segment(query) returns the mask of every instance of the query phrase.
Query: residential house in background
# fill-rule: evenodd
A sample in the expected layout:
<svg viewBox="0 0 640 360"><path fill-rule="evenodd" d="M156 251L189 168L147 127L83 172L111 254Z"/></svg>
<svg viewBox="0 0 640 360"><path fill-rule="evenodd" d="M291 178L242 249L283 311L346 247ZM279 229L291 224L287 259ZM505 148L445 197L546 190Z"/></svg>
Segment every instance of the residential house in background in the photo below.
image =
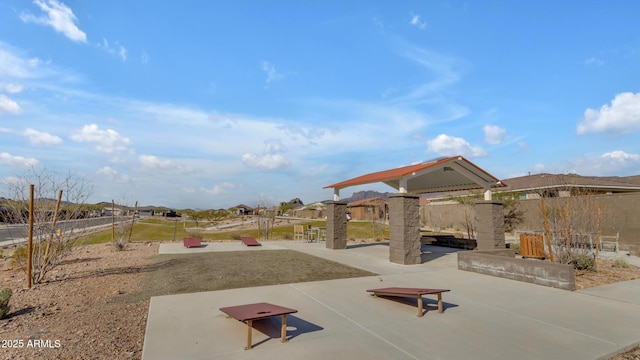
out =
<svg viewBox="0 0 640 360"><path fill-rule="evenodd" d="M496 192L499 193L513 193L517 195L515 199L519 200L575 196L584 195L605 195L629 193L640 191L640 184L636 183L630 182L624 178L612 178L588 176L582 176L575 174L553 174L544 173L512 178L503 180L508 185Z"/></svg>
<svg viewBox="0 0 640 360"><path fill-rule="evenodd" d="M322 202L316 202L310 204L301 206L294 209L289 212L292 217L302 218L317 219L324 219L326 215L326 205Z"/></svg>
<svg viewBox="0 0 640 360"><path fill-rule="evenodd" d="M238 210L236 210L236 214L241 216L246 215L254 215L256 214L256 210L253 208L243 204L241 204L234 207Z"/></svg>
<svg viewBox="0 0 640 360"><path fill-rule="evenodd" d="M389 213L389 206L388 201L380 197L373 197L375 198L364 199L355 201L348 203L347 207L353 220L373 220L380 221L378 220L386 221Z"/></svg>

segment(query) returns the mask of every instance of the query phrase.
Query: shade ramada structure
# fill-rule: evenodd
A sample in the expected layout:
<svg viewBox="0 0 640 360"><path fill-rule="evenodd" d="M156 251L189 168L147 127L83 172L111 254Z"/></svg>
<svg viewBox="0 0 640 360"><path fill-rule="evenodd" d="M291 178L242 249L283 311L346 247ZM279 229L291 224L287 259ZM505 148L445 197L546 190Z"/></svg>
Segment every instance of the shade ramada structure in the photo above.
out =
<svg viewBox="0 0 640 360"><path fill-rule="evenodd" d="M444 157L422 163L381 171L367 174L324 187L334 189L334 201L339 201L339 189L359 185L381 182L394 188L400 193L418 194L467 190L484 190L486 200L491 200L491 189L506 186L500 180L461 156Z"/></svg>
<svg viewBox="0 0 640 360"><path fill-rule="evenodd" d="M477 214L478 222L477 240L479 249L496 249L504 246L504 223L502 215L502 203L492 202L492 188L506 186L498 179L461 156L439 158L431 161L367 174L324 187L334 189L334 201L327 203L327 249L346 249L346 217L342 214L347 213L347 203L339 201L340 189L352 186L381 182L396 189L399 193L390 195L389 220L389 240L390 262L408 265L422 263L420 231L419 194L483 189L485 202L478 202Z"/></svg>
<svg viewBox="0 0 640 360"><path fill-rule="evenodd" d="M395 263L407 265L422 263L420 229L419 194L484 189L484 202L477 202L477 216L478 230L477 239L478 249L497 249L504 246L504 220L502 216L502 204L491 200L491 189L506 186L500 180L461 156L439 158L421 163L363 175L324 187L334 189L333 196L335 200L327 203L327 249L346 249L347 228L346 223L348 219L347 203L340 200L340 189L352 186L382 182L398 190L398 194L390 194L389 219L389 260Z"/></svg>

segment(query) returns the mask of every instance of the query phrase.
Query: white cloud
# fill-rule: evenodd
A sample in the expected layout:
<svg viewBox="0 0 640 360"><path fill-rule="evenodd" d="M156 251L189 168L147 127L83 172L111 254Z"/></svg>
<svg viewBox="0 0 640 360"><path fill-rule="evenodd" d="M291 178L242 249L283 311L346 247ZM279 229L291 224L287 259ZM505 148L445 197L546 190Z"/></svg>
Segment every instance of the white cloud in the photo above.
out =
<svg viewBox="0 0 640 360"><path fill-rule="evenodd" d="M504 139L507 131L503 128L495 125L485 125L483 129L485 136L485 141L490 144L500 144Z"/></svg>
<svg viewBox="0 0 640 360"><path fill-rule="evenodd" d="M95 123L90 125L86 125L80 130L71 135L71 139L78 142L83 142L92 143L98 152L110 154L116 152L126 151L131 142L128 138L123 137L115 131L111 129L103 130L99 129Z"/></svg>
<svg viewBox="0 0 640 360"><path fill-rule="evenodd" d="M22 112L21 108L18 103L12 100L6 96L2 94L0 94L0 113L5 112L13 114L18 114Z"/></svg>
<svg viewBox="0 0 640 360"><path fill-rule="evenodd" d="M142 64L147 64L149 61L149 56L147 52L145 51L143 51L140 59Z"/></svg>
<svg viewBox="0 0 640 360"><path fill-rule="evenodd" d="M426 21L422 21L420 15L412 14L411 15L410 24L422 30L426 28L427 24Z"/></svg>
<svg viewBox="0 0 640 360"><path fill-rule="evenodd" d="M596 157L582 158L575 160L571 165L571 171L584 175L601 176L616 176L627 173L637 174L637 169L640 168L640 154L629 153L619 150L608 152Z"/></svg>
<svg viewBox="0 0 640 360"><path fill-rule="evenodd" d="M625 92L617 95L612 101L610 106L605 104L598 110L589 108L585 112L583 120L577 125L577 133L581 135L589 133L607 132L607 131L623 133L629 133L635 131L640 130L640 93Z"/></svg>
<svg viewBox="0 0 640 360"><path fill-rule="evenodd" d="M34 158L28 158L20 156L15 156L5 152L1 152L0 155L0 163L2 163L10 166L21 167L26 167L26 168L35 166L39 164L38 160Z"/></svg>
<svg viewBox="0 0 640 360"><path fill-rule="evenodd" d="M171 169L176 167L176 164L170 160L165 159L161 159L155 156L151 155L140 155L139 160L142 166L146 168L155 169Z"/></svg>
<svg viewBox="0 0 640 360"><path fill-rule="evenodd" d="M266 81L267 83L268 84L274 81L281 80L283 77L283 75L277 72L274 65L273 65L266 61L263 61L262 65L262 69L265 73L267 77Z"/></svg>
<svg viewBox="0 0 640 360"><path fill-rule="evenodd" d="M259 168L271 170L277 169L285 167L289 165L289 161L285 159L282 155L278 154L267 154L260 156L254 154L246 153L242 155L242 161L246 166L254 168Z"/></svg>
<svg viewBox="0 0 640 360"><path fill-rule="evenodd" d="M63 142L61 138L57 136L42 132L30 128L26 128L22 134L27 137L28 137L31 144L36 146L41 145L47 146L60 144Z"/></svg>
<svg viewBox="0 0 640 360"><path fill-rule="evenodd" d="M117 173L117 171L108 166L106 166L98 170L97 171L98 174L110 176L115 176Z"/></svg>
<svg viewBox="0 0 640 360"><path fill-rule="evenodd" d="M286 152L286 147L278 140L268 140L264 142L263 155L260 156L255 154L248 153L242 154L242 160L245 165L249 167L267 169L271 170L281 168L288 166L291 163L280 154Z"/></svg>
<svg viewBox="0 0 640 360"><path fill-rule="evenodd" d="M22 85L10 83L5 83L7 84L0 84L0 89L9 93L18 93L22 91L23 89Z"/></svg>
<svg viewBox="0 0 640 360"><path fill-rule="evenodd" d="M471 146L467 141L462 138L454 137L443 134L440 134L435 138L427 142L429 152L433 152L443 156L451 156L460 155L470 157L480 157L488 155L481 147Z"/></svg>
<svg viewBox="0 0 640 360"><path fill-rule="evenodd" d="M120 183L130 183L132 179L129 175L119 173L119 172L108 166L105 166L96 171L97 174L104 176L111 182Z"/></svg>
<svg viewBox="0 0 640 360"><path fill-rule="evenodd" d="M613 176L636 175L640 166L640 154L628 153L621 150L615 150L598 156L584 157L571 160L565 163L555 164L550 164L546 167L548 172L565 173L574 173L587 176Z"/></svg>
<svg viewBox="0 0 640 360"><path fill-rule="evenodd" d="M233 183L224 182L226 183L217 184L211 188L201 188L202 191L207 193L209 194L216 195L227 192L231 190L235 187Z"/></svg>
<svg viewBox="0 0 640 360"><path fill-rule="evenodd" d="M46 2L42 0L34 0L34 2L46 15L38 17L32 14L23 13L20 17L24 22L31 22L50 26L58 32L60 32L73 41L80 42L86 42L86 34L77 27L76 22L78 20L71 9L61 2L54 0L47 0Z"/></svg>

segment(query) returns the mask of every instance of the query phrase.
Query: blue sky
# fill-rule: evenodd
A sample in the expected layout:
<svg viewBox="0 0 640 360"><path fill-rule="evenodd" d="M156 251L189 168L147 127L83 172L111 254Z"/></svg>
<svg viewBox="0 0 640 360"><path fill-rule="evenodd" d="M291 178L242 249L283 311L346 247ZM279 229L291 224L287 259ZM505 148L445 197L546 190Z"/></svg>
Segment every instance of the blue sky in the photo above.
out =
<svg viewBox="0 0 640 360"><path fill-rule="evenodd" d="M297 197L308 203L332 198L332 190L322 187L371 172L412 164L441 156L462 155L500 179L542 172L605 176L640 175L640 43L639 2L482 1L146 1L1 0L0 5L0 179L6 185L32 167L82 176L95 187L90 202L118 200L179 208L226 208L241 204L275 204ZM360 189L355 187L342 190L343 198ZM366 189L395 191L381 184Z"/></svg>

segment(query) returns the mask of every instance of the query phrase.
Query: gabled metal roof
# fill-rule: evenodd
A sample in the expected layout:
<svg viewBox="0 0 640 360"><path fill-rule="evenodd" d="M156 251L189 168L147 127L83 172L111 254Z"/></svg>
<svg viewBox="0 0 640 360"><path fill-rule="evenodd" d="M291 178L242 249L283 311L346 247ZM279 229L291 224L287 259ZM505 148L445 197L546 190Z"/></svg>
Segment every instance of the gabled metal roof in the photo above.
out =
<svg viewBox="0 0 640 360"><path fill-rule="evenodd" d="M432 161L367 174L331 185L326 186L323 188L332 188L336 191L347 187L372 183L382 182L400 191L415 194L480 189L487 189L506 186L498 179L461 156L456 156L436 159Z"/></svg>

